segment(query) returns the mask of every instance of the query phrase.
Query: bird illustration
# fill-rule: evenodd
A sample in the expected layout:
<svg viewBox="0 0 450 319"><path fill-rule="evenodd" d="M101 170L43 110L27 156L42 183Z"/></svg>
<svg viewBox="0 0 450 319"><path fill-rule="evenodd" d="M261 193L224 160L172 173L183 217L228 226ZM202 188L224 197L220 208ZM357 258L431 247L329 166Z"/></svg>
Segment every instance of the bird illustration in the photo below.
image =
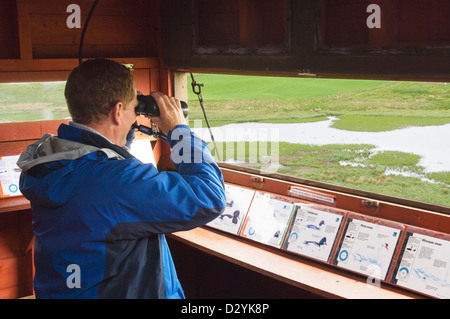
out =
<svg viewBox="0 0 450 319"><path fill-rule="evenodd" d="M313 244L318 246L319 247L323 246L321 245L325 245L327 244L326 241L326 237L323 237L319 242L315 241L305 241L304 244L306 245Z"/></svg>
<svg viewBox="0 0 450 319"><path fill-rule="evenodd" d="M239 219L240 212L241 211L237 210L235 211L234 211L233 215L229 214L222 214L219 218L223 220L224 217L227 217L231 219L233 224L237 224Z"/></svg>

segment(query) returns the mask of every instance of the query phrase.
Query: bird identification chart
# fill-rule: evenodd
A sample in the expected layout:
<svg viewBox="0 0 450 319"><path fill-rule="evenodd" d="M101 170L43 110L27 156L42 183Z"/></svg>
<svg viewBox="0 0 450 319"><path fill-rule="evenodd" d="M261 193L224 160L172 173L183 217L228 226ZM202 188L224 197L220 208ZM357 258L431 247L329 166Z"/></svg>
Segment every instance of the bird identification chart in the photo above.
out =
<svg viewBox="0 0 450 319"><path fill-rule="evenodd" d="M408 232L406 236L392 280L396 285L420 292L436 298L450 299L450 245L449 236L445 239L414 232Z"/></svg>
<svg viewBox="0 0 450 319"><path fill-rule="evenodd" d="M331 256L332 250L345 215L345 213L335 213L310 207L306 205L297 204L294 209L292 221L285 241L284 248L289 251L323 261L328 262Z"/></svg>
<svg viewBox="0 0 450 319"><path fill-rule="evenodd" d="M209 223L207 225L214 228L230 233L238 235L241 226L247 213L254 195L256 191L239 187L233 185L225 184L226 206L224 212L220 216Z"/></svg>
<svg viewBox="0 0 450 319"><path fill-rule="evenodd" d="M19 180L21 171L19 167L18 167L16 163L19 157L19 155L15 156L10 156L0 157L0 197L7 197L12 196L21 195L19 188Z"/></svg>
<svg viewBox="0 0 450 319"><path fill-rule="evenodd" d="M249 239L269 245L280 248L291 217L294 205L294 201L286 198L270 194L260 192L256 192L242 229L240 235Z"/></svg>
<svg viewBox="0 0 450 319"><path fill-rule="evenodd" d="M386 279L391 262L403 228L403 226L399 225L395 227L384 224L380 221L373 222L348 217L339 248L334 258L334 264L340 267L365 275L384 280Z"/></svg>

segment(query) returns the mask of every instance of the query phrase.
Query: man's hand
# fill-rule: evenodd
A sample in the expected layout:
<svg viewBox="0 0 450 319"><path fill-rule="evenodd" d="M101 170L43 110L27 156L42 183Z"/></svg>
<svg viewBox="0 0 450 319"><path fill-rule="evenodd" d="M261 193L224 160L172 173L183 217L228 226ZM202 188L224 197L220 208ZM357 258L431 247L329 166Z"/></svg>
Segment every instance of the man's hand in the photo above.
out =
<svg viewBox="0 0 450 319"><path fill-rule="evenodd" d="M151 93L158 105L160 112L160 117L151 117L152 126L156 125L160 131L166 135L178 125L188 125L187 121L183 114L179 100L173 97L169 97L166 95L158 92Z"/></svg>

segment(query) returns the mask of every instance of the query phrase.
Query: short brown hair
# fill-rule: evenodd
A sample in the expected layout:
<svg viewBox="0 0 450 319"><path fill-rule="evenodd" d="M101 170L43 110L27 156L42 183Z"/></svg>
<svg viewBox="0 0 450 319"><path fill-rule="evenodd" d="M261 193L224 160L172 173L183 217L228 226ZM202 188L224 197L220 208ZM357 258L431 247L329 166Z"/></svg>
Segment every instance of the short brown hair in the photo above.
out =
<svg viewBox="0 0 450 319"><path fill-rule="evenodd" d="M73 121L82 124L88 124L94 121L99 120L104 116L120 101L127 105L134 97L135 91L134 79L130 70L121 64L111 60L105 59L91 59L83 62L78 66L72 70L67 80L65 88L65 96L69 112Z"/></svg>

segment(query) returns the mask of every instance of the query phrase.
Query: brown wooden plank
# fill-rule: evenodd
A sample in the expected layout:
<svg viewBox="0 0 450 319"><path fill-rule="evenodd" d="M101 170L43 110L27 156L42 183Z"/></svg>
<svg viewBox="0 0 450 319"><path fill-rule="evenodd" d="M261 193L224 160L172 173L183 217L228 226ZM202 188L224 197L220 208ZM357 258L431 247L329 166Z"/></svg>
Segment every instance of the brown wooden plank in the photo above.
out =
<svg viewBox="0 0 450 319"><path fill-rule="evenodd" d="M29 283L25 283L23 284L5 288L4 289L0 289L0 299L16 299L20 298L29 299L34 299L33 290Z"/></svg>
<svg viewBox="0 0 450 319"><path fill-rule="evenodd" d="M85 38L85 44L101 45L116 44L135 44L148 45L152 39L147 31L150 27L147 17L125 16L121 17L109 16L98 16L90 20L88 31ZM64 44L69 45L71 44L78 45L80 38L82 29L75 28L71 29L66 26L66 16L48 15L38 15L34 14L31 18L32 30L32 37L33 45L59 45ZM116 23L119 18L121 23Z"/></svg>
<svg viewBox="0 0 450 319"><path fill-rule="evenodd" d="M22 140L37 139L41 137L40 123L36 122L30 122L26 125L18 123L0 123L0 142Z"/></svg>
<svg viewBox="0 0 450 319"><path fill-rule="evenodd" d="M67 78L71 70L78 65L78 60L74 59L43 59L21 60L13 60L9 59L5 60L0 60L0 82L6 83L11 82L22 82L45 81L65 81ZM119 58L109 57L120 63L129 63L133 64L135 69L158 68L159 64L158 59L154 58L119 57ZM152 71L151 80L154 86L158 87L159 80L158 69Z"/></svg>
<svg viewBox="0 0 450 319"><path fill-rule="evenodd" d="M1 59L6 58L17 58L19 54L18 53L18 39L17 22L15 0L0 1L0 45L1 43L0 57Z"/></svg>
<svg viewBox="0 0 450 319"><path fill-rule="evenodd" d="M0 157L6 156L10 156L19 155L24 151L26 150L27 146L35 142L37 139L33 140L18 141L10 142L0 142Z"/></svg>
<svg viewBox="0 0 450 319"><path fill-rule="evenodd" d="M29 245L32 239L31 216L31 212L27 211L22 211L18 212L13 212L0 214L0 220L1 224L0 233L0 260L25 255L29 250Z"/></svg>
<svg viewBox="0 0 450 319"><path fill-rule="evenodd" d="M66 119L64 120L54 120L34 121L28 122L6 123L0 123L0 142L21 141L25 140L26 141L41 138L44 133L56 134L57 129L61 123L66 123L69 121Z"/></svg>
<svg viewBox="0 0 450 319"><path fill-rule="evenodd" d="M0 75L4 72L26 72L53 71L57 72L66 71L70 71L78 65L78 59L73 58L69 59L34 59L30 60L12 59L0 59ZM141 58L122 56L124 57L114 58L112 59L120 63L132 63L135 69L155 68L159 68L159 60L156 58Z"/></svg>
<svg viewBox="0 0 450 319"><path fill-rule="evenodd" d="M395 1L389 0L377 0L370 3L379 5L382 11L380 19L381 21L381 28L377 28L369 29L369 45L374 46L393 46L397 44L398 36L398 5Z"/></svg>
<svg viewBox="0 0 450 319"><path fill-rule="evenodd" d="M32 294L32 255L31 252L25 255L13 258L3 259L0 260L0 298L17 298Z"/></svg>
<svg viewBox="0 0 450 319"><path fill-rule="evenodd" d="M89 21L89 27L84 40L83 57L94 57L101 56L116 57L131 56L135 57L150 56L157 56L159 49L159 34L156 33L159 29L157 20L148 18L148 12L152 12L158 1L139 1L127 2L115 0L107 3L101 2L97 5L93 18ZM71 13L66 12L67 6L73 2L67 1L50 2L42 0L28 3L30 15L31 35L34 58L77 58L82 28L68 28L67 19ZM93 1L80 1L76 3L80 6L83 27Z"/></svg>
<svg viewBox="0 0 450 319"><path fill-rule="evenodd" d="M109 15L128 16L141 16L145 15L149 7L153 6L156 0L136 0L132 1L116 0L109 0L107 1L99 1L95 10L95 16ZM79 0L75 1L71 0L60 0L56 1L42 0L31 0L29 5L30 7L30 11L34 14L42 14L63 15L67 17L71 13L66 13L66 10L69 4L76 4L80 6L81 14L83 18L88 14L91 7L94 2L91 0Z"/></svg>
<svg viewBox="0 0 450 319"><path fill-rule="evenodd" d="M325 23L324 33L325 37L324 41L326 45L332 46L357 45L366 45L368 42L368 34L369 30L366 26L366 13L367 3L357 0L344 1L336 0L329 0L327 1L323 1L324 9L322 12L325 14L321 18Z"/></svg>
<svg viewBox="0 0 450 319"><path fill-rule="evenodd" d="M0 83L19 82L29 82L52 81L65 81L69 75L69 71L50 71L46 72L0 72Z"/></svg>
<svg viewBox="0 0 450 319"><path fill-rule="evenodd" d="M218 45L237 45L240 41L240 31L239 0L222 0L213 2L202 0L198 0L198 11L196 16L198 25L196 43L201 46Z"/></svg>
<svg viewBox="0 0 450 319"><path fill-rule="evenodd" d="M447 0L435 0L429 1L411 0L407 1L402 0L397 1L399 6L398 11L398 42L409 45L418 44L424 44L429 45L434 43L444 45L448 44L450 40L450 21L449 17L450 7L450 2Z"/></svg>
<svg viewBox="0 0 450 319"><path fill-rule="evenodd" d="M18 31L19 37L20 59L33 59L32 44L32 26L30 18L29 6L29 2L25 0L17 0L17 9Z"/></svg>
<svg viewBox="0 0 450 319"><path fill-rule="evenodd" d="M150 94L149 93L150 87L150 70L146 69L140 69L132 71L135 80L135 84L137 91L139 91L146 95Z"/></svg>
<svg viewBox="0 0 450 319"><path fill-rule="evenodd" d="M151 69L150 72L150 92L157 92L161 90L160 81L159 79L160 75L159 69Z"/></svg>
<svg viewBox="0 0 450 319"><path fill-rule="evenodd" d="M23 196L14 196L10 197L2 198L0 200L0 214L5 213L7 213L19 211L30 209L30 202Z"/></svg>

